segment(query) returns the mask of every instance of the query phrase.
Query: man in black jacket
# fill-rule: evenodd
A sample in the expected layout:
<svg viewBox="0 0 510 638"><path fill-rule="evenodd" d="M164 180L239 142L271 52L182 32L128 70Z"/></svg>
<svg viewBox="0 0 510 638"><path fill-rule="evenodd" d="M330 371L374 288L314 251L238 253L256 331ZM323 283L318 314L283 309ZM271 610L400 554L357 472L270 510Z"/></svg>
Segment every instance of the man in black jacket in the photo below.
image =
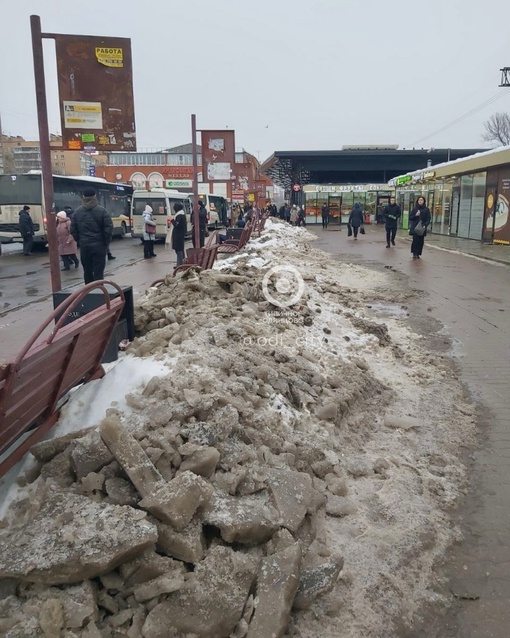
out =
<svg viewBox="0 0 510 638"><path fill-rule="evenodd" d="M389 200L389 204L384 208L383 213L385 223L386 233L387 248L390 248L390 240L392 245L395 246L395 239L398 227L398 221L401 216L401 208L396 204L396 200L394 196L391 196Z"/></svg>
<svg viewBox="0 0 510 638"><path fill-rule="evenodd" d="M31 253L33 244L34 228L33 222L29 212L31 208L26 204L19 213L19 231L23 239L23 254L28 257Z"/></svg>
<svg viewBox="0 0 510 638"><path fill-rule="evenodd" d="M103 279L107 252L113 233L113 224L111 218L106 209L98 204L96 193L93 188L86 188L82 194L82 206L78 207L74 212L71 227L71 233L80 246L80 253L81 261L84 271L84 280L85 284Z"/></svg>

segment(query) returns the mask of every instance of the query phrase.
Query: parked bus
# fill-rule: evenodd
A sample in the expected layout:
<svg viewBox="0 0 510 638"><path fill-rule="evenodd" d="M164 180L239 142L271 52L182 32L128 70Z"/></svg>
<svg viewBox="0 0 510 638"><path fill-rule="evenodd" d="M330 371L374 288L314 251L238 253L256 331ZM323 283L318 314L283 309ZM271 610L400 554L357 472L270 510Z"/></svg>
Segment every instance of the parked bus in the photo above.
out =
<svg viewBox="0 0 510 638"><path fill-rule="evenodd" d="M41 172L34 172L18 175L0 175L0 243L23 242L18 229L19 219L18 214L24 205L30 206L30 214L35 228L34 245L46 246L47 242L47 216L45 208ZM58 176L54 175L53 180L55 213L67 206L74 210L81 205L81 192L88 187L92 187L96 191L99 204L105 207L112 218L115 236L124 237L131 227L129 218L131 199L133 191L132 187L124 184L109 183L101 178Z"/></svg>
<svg viewBox="0 0 510 638"><path fill-rule="evenodd" d="M173 205L180 202L183 205L186 216L187 222L190 223L191 203L189 194L180 192L175 190L160 188L155 188L150 191L138 190L134 191L132 199L131 217L132 231L132 237L141 239L143 236L143 229L142 214L147 204L152 208L154 218L156 222L156 240L165 240L168 228L168 220L172 218L174 214Z"/></svg>

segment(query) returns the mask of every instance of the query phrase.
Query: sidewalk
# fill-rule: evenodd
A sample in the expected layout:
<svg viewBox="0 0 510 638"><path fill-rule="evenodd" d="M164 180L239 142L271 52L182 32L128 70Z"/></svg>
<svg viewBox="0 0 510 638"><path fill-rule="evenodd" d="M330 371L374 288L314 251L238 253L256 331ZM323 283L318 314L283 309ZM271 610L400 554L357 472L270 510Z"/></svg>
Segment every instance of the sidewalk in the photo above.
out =
<svg viewBox="0 0 510 638"><path fill-rule="evenodd" d="M494 245L482 244L480 241L441 235L427 234L425 242L430 246L441 250L445 250L469 255L475 257L508 265L510 265L510 246L502 245ZM399 230L398 236L403 239L412 240L407 231Z"/></svg>
<svg viewBox="0 0 510 638"><path fill-rule="evenodd" d="M0 316L0 361L4 361L16 355L36 330L53 311L53 296L49 294L41 298L35 300L31 303ZM174 251L161 248L156 259L146 260L140 258L132 264L124 266L118 269L111 275L105 275L106 279L115 282L121 286L132 286L135 299L144 293L154 281L172 273L176 264Z"/></svg>
<svg viewBox="0 0 510 638"><path fill-rule="evenodd" d="M309 228L318 238L313 247L330 252L341 260L368 266L376 270L389 269L406 285L423 292L424 296L408 306L412 321L418 321L426 314L439 321L437 331L428 336L439 340L446 334L451 340L452 353L461 371L462 378L478 407L479 446L467 460L470 479L465 501L457 514L457 522L462 530L464 541L452 548L444 567L452 590L460 596L449 610L433 610L425 620L426 630L411 635L441 638L507 638L510 634L510 574L508 557L510 533L510 402L508 390L510 386L510 300L508 295L510 280L507 268L501 263L510 264L510 248L505 246L483 246L473 241L430 235L426 237L423 259L411 260L409 235L399 235L395 247L386 248L384 228L366 226L366 235L354 241L343 232L332 232Z"/></svg>

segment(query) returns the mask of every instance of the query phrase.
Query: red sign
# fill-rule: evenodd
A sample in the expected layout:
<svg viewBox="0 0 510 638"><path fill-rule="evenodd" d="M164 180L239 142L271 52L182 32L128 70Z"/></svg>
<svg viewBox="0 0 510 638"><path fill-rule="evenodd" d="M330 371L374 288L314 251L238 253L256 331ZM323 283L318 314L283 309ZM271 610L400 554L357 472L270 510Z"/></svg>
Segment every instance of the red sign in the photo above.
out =
<svg viewBox="0 0 510 638"><path fill-rule="evenodd" d="M295 184L293 185L293 189L295 192L299 192L301 190L301 186L299 184Z"/></svg>
<svg viewBox="0 0 510 638"><path fill-rule="evenodd" d="M230 181L233 173L235 158L235 132L232 130L203 130L201 134L203 176L204 182L224 181Z"/></svg>

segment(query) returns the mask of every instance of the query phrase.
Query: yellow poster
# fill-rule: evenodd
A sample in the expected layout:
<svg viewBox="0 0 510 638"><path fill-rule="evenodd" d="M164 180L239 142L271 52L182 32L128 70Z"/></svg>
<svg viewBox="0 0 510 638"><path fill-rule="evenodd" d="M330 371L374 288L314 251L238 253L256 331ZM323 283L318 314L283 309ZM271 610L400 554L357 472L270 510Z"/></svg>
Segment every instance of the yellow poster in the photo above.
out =
<svg viewBox="0 0 510 638"><path fill-rule="evenodd" d="M117 68L123 67L123 53L122 48L116 47L109 48L107 47L96 47L95 52L96 58L99 63L105 66Z"/></svg>

